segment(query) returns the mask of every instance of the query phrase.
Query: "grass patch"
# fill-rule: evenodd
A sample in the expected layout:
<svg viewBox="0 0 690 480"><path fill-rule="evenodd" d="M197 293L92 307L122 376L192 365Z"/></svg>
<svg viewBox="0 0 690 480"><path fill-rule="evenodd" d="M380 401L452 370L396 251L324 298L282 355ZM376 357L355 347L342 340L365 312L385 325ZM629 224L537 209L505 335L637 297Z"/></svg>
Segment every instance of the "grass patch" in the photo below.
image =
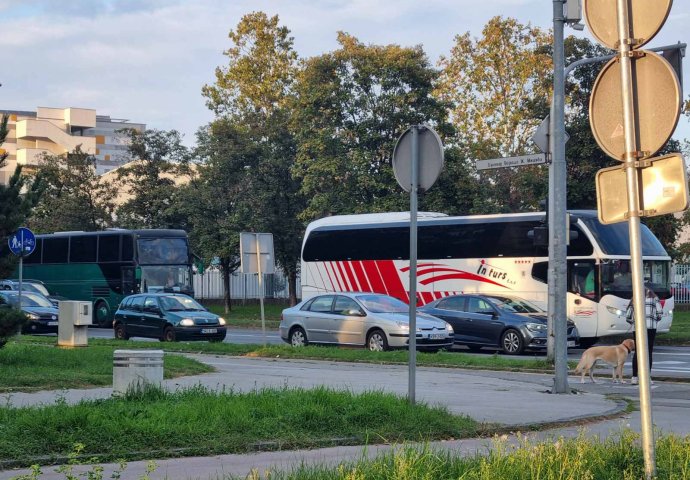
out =
<svg viewBox="0 0 690 480"><path fill-rule="evenodd" d="M659 334L656 338L656 344L665 345L690 345L690 311L684 311L674 310L673 317L673 322L670 331L667 333Z"/></svg>
<svg viewBox="0 0 690 480"><path fill-rule="evenodd" d="M113 352L116 347L103 345L72 349L55 348L55 337L46 337L53 345L26 343L27 337L23 335L21 343L12 341L0 350L0 392L43 390L105 386L112 386L113 364ZM164 355L164 378L173 378L181 376L198 374L213 371L211 367L192 359L177 355Z"/></svg>
<svg viewBox="0 0 690 480"><path fill-rule="evenodd" d="M224 317L228 322L228 326L233 327L252 328L257 329L261 328L260 304L236 305L232 305L231 311L226 314L222 305L216 304L203 304L211 312ZM287 305L269 304L265 303L264 308L264 315L266 328L277 329L280 323L280 315Z"/></svg>
<svg viewBox="0 0 690 480"><path fill-rule="evenodd" d="M270 480L398 480L402 479L465 480L515 480L532 479L549 480L580 479L613 480L634 480L645 478L643 458L637 434L625 429L618 435L602 440L581 436L575 439L556 439L550 442L532 443L524 439L516 446L501 439L495 439L491 452L484 456L461 457L454 453L424 448L403 447L368 461L364 459L356 462L344 463L336 467L312 466L302 466L288 472L270 471ZM674 435L663 435L658 438L656 444L656 456L657 478L672 480L690 479L690 437L681 438Z"/></svg>
<svg viewBox="0 0 690 480"><path fill-rule="evenodd" d="M45 407L13 408L0 408L0 463L3 467L58 462L79 443L86 445L82 453L86 457L98 456L100 461L123 458L128 459L246 452L250 451L307 448L332 445L431 440L475 436L479 431L479 425L469 417L452 415L443 407L429 407L423 404L410 405L406 399L382 392L354 393L321 388L310 390L296 388L264 389L248 393L214 392L198 387L174 393L153 389L123 398L81 402L76 405L58 404Z"/></svg>
<svg viewBox="0 0 690 480"><path fill-rule="evenodd" d="M195 342L162 343L156 347L172 352L199 353L272 358L305 359L392 364L406 364L408 357L408 350L377 352L362 349L321 346L311 346L296 348L286 345L269 345L265 347L260 345ZM545 358L513 357L496 354L489 356L468 354L457 352L443 352L433 353L417 352L417 365L428 366L475 368L522 371L552 372L553 368ZM130 349L151 347L146 342L99 339L90 339L88 344ZM23 336L21 341L38 342L49 342L51 337ZM570 368L574 368L576 363L570 361Z"/></svg>

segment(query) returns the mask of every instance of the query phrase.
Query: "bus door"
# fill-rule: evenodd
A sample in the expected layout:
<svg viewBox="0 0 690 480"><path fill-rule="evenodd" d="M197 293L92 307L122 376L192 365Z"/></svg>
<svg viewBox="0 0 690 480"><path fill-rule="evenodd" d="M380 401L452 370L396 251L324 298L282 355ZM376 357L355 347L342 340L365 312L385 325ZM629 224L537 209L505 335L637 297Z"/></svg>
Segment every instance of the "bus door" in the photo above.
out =
<svg viewBox="0 0 690 480"><path fill-rule="evenodd" d="M122 294L125 296L129 295L139 292L135 292L135 267L127 267L122 267L121 270Z"/></svg>
<svg viewBox="0 0 690 480"><path fill-rule="evenodd" d="M599 281L597 277L597 268L594 260L585 259L581 260L568 260L568 270L567 296L568 302L567 315L575 322L581 337L595 337L598 333L598 302L599 298L598 291Z"/></svg>

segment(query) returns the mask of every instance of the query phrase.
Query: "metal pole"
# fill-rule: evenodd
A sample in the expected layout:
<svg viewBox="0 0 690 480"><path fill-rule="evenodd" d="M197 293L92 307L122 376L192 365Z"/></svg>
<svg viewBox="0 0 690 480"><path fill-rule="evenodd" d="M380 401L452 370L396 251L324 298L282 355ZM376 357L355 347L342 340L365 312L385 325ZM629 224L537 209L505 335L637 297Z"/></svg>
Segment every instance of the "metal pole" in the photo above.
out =
<svg viewBox="0 0 690 480"><path fill-rule="evenodd" d="M265 323L264 304L263 280L260 243L259 235L255 233L256 239L257 263L258 281L259 295L260 305L261 319L263 342L264 348L267 344Z"/></svg>
<svg viewBox="0 0 690 480"><path fill-rule="evenodd" d="M552 133L554 130L554 106L552 101L550 112L549 121L549 155L550 159L549 172L549 181L547 203L548 201L547 215L549 255L547 273L548 288L547 293L547 361L555 365L555 336L554 332L555 304L554 281L555 281L554 266L556 262L554 248L555 243L554 236L554 203L556 194L554 187L554 183L555 167L553 163L554 141L554 136Z"/></svg>
<svg viewBox="0 0 690 480"><path fill-rule="evenodd" d="M417 211L418 207L417 203L418 187L419 145L419 126L413 126L411 131L412 135L411 140L411 169L410 210L410 260L409 283L409 376L408 380L409 390L408 395L410 404L415 404L416 359L416 307L417 301L416 297L417 271Z"/></svg>
<svg viewBox="0 0 690 480"><path fill-rule="evenodd" d="M554 338L554 356L555 364L554 393L571 393L568 385L567 344L567 306L566 302L567 288L566 196L565 132L564 127L565 90L564 73L564 30L565 20L563 12L564 0L553 0L554 36L554 52L553 56L554 66L553 118L553 128L551 132L554 147L552 160L554 196L551 230L553 228L553 284L554 306L552 319Z"/></svg>
<svg viewBox="0 0 690 480"><path fill-rule="evenodd" d="M632 63L628 54L631 50L627 0L617 0L617 13L619 40L619 57L621 77L625 150L624 167L626 175L629 223L630 248L632 277L636 348L638 363L641 427L646 479L650 480L656 475L655 462L655 453L651 404L650 378L643 276L642 248L641 244L640 221L641 202L639 192L639 182L641 174L635 164L638 152L635 125L635 115L633 94Z"/></svg>
<svg viewBox="0 0 690 480"><path fill-rule="evenodd" d="M18 291L19 299L19 308L21 311L22 305L22 299L23 277L23 267L24 245L24 231L20 229L20 247L19 270L19 287Z"/></svg>

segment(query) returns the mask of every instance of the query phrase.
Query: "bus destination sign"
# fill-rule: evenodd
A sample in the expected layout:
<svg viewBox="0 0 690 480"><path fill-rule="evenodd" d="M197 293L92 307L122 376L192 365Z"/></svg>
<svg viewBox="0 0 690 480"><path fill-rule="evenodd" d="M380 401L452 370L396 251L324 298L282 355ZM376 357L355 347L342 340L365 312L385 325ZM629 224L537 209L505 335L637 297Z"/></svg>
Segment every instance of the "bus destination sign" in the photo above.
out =
<svg viewBox="0 0 690 480"><path fill-rule="evenodd" d="M476 166L477 170L484 170L502 168L527 166L532 165L547 164L546 154L542 153L540 154L536 154L511 157L499 158L484 160L476 160Z"/></svg>

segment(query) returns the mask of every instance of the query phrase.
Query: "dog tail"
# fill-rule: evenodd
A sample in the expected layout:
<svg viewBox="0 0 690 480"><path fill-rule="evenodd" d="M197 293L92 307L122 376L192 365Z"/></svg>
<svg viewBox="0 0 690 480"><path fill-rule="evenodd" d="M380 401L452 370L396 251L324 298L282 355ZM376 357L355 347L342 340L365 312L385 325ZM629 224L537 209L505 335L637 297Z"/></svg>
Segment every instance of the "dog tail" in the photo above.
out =
<svg viewBox="0 0 690 480"><path fill-rule="evenodd" d="M584 357L580 359L580 360L574 371L576 373L580 373L584 367Z"/></svg>

